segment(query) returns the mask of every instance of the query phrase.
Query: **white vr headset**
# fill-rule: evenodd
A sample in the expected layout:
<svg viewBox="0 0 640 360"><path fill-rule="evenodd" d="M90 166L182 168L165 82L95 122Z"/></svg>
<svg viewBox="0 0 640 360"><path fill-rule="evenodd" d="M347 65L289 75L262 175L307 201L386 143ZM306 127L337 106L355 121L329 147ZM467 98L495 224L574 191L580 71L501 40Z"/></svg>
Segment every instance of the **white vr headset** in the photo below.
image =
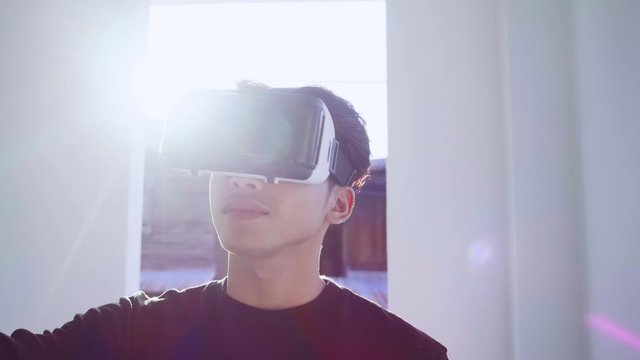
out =
<svg viewBox="0 0 640 360"><path fill-rule="evenodd" d="M350 185L356 176L355 167L341 150L335 135L334 125L330 114L323 101L315 97L297 94L284 90L273 89L263 92L250 92L202 90L193 92L171 113L165 125L160 150L162 163L169 168L187 170L194 174L208 173L253 178L276 184L283 181L307 184L321 183L330 176L341 186Z"/></svg>

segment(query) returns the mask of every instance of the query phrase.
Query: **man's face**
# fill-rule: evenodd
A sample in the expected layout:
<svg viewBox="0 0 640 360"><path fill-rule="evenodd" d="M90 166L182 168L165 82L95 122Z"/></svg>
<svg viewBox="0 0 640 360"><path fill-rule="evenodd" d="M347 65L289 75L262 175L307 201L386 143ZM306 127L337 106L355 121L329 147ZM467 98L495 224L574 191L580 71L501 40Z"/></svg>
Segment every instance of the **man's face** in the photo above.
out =
<svg viewBox="0 0 640 360"><path fill-rule="evenodd" d="M210 182L210 197L212 217L222 245L228 251L239 256L259 256L270 255L288 247L292 247L308 241L321 240L328 224L326 218L327 213L331 207L331 187L327 181L316 185L288 183L271 184L248 178L214 175Z"/></svg>

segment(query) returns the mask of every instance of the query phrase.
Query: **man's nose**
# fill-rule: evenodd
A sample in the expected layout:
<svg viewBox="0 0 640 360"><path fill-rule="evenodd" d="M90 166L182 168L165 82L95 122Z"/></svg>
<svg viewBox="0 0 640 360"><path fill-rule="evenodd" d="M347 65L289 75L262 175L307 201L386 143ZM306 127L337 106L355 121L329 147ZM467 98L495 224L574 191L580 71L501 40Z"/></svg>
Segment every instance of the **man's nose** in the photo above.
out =
<svg viewBox="0 0 640 360"><path fill-rule="evenodd" d="M249 190L253 190L257 191L262 189L263 181L259 179L248 178L242 177L230 177L229 180L231 187L238 189Z"/></svg>

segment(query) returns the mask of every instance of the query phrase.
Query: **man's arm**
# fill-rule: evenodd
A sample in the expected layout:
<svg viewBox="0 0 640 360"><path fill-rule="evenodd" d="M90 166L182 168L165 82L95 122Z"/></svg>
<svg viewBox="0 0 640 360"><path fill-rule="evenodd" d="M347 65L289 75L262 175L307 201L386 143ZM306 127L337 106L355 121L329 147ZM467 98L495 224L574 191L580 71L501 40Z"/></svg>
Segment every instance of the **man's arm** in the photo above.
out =
<svg viewBox="0 0 640 360"><path fill-rule="evenodd" d="M146 295L140 293L129 298L121 298L119 302L90 309L86 313L76 315L73 320L59 328L52 331L46 331L42 334L36 334L24 329L19 329L13 332L10 336L0 333L0 359L95 359L119 359L126 358L131 354L134 334L133 325L136 307L146 299Z"/></svg>

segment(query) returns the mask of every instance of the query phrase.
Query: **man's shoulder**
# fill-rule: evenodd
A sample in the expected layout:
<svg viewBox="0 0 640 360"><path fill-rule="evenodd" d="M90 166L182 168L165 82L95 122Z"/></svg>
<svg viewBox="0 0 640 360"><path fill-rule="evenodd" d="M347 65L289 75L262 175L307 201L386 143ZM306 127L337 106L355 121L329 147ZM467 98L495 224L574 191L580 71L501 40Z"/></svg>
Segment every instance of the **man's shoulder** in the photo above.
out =
<svg viewBox="0 0 640 360"><path fill-rule="evenodd" d="M446 359L447 348L441 344L423 331L417 328L396 314L342 286L335 284L335 286L341 294L342 302L341 316L345 316L351 324L356 324L361 328L363 332L371 333L382 339L386 339L391 342L404 349L414 349L413 353L422 356L418 358L433 359Z"/></svg>
<svg viewBox="0 0 640 360"><path fill-rule="evenodd" d="M179 302L201 301L213 293L222 286L222 280L214 280L209 282L195 286L182 289L171 288L166 290L159 295L155 296L150 296L143 291L139 291L128 297L133 302L140 306L154 306L157 304L163 304Z"/></svg>
<svg viewBox="0 0 640 360"><path fill-rule="evenodd" d="M125 298L137 312L150 315L171 314L178 316L185 313L200 310L208 304L211 300L219 291L217 291L221 286L221 281L215 280L199 285L182 289L169 289L156 296L150 296L143 291L137 292L129 297Z"/></svg>

